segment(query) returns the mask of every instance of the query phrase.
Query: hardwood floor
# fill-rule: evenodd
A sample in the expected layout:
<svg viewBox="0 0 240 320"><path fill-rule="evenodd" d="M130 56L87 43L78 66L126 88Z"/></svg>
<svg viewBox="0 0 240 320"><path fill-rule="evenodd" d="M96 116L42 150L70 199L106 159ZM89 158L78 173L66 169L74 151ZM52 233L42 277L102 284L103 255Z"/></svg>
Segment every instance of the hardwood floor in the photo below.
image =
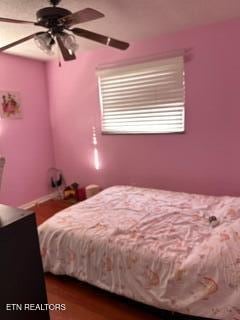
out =
<svg viewBox="0 0 240 320"><path fill-rule="evenodd" d="M60 312L54 311L51 315L51 320L61 320L65 319L72 320L123 320L139 320L144 319L150 320L171 319L169 312L168 314L153 308L129 300L107 292L87 284L68 277L58 277L48 274L46 276L46 281L49 303L65 303L67 310Z"/></svg>
<svg viewBox="0 0 240 320"><path fill-rule="evenodd" d="M161 320L172 319L172 314L169 312L162 311L133 301L110 293L66 276L55 276L47 273L45 277L49 304L66 304L66 311L55 311L51 312L51 320L123 320ZM58 211L62 210L70 205L68 202L59 200L50 200L45 203L38 205L33 208L36 214L38 225ZM175 313L174 319L176 319L176 315ZM181 319L188 319L185 317Z"/></svg>

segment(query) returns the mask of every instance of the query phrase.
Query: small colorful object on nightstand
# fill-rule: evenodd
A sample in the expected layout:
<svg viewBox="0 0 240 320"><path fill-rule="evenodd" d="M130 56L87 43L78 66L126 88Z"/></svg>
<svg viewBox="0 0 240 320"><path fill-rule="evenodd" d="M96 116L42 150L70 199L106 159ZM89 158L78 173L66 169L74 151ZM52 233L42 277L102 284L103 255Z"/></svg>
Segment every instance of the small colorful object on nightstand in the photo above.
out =
<svg viewBox="0 0 240 320"><path fill-rule="evenodd" d="M78 183L75 182L68 186L63 190L64 200L68 200L72 202L73 203L75 203L79 201L78 192Z"/></svg>

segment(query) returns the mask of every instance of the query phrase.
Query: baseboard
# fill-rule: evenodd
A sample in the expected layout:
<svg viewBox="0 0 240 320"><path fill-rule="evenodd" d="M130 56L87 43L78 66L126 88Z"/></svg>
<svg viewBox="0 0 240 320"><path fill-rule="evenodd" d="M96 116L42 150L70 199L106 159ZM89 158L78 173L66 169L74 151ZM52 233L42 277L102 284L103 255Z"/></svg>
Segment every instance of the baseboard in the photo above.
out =
<svg viewBox="0 0 240 320"><path fill-rule="evenodd" d="M21 209L27 210L36 205L42 203L51 199L52 199L56 198L58 194L56 193L58 192L53 192L53 193L43 196L28 203L24 204L18 207Z"/></svg>

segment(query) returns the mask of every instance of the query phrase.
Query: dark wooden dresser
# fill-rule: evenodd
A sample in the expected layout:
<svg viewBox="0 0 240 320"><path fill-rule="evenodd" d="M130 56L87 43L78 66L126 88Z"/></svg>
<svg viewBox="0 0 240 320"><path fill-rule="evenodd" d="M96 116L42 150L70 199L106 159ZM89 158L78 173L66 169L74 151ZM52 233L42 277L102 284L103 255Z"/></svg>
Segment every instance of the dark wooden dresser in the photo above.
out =
<svg viewBox="0 0 240 320"><path fill-rule="evenodd" d="M47 310L47 299L41 258L35 216L34 212L29 212L19 209L12 208L4 205L0 205L0 319L7 320L49 320L49 313Z"/></svg>

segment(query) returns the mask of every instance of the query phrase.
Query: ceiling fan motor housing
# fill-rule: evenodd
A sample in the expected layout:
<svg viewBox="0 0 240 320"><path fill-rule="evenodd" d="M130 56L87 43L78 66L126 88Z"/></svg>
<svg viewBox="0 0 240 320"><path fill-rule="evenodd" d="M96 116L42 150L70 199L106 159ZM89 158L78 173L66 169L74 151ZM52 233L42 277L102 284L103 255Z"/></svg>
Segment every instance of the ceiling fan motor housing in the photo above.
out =
<svg viewBox="0 0 240 320"><path fill-rule="evenodd" d="M72 12L66 9L58 7L45 7L47 8L43 8L37 11L37 15L36 13L38 23L39 23L47 27L50 27L57 26L58 22L57 21L58 19L66 16L71 14Z"/></svg>

